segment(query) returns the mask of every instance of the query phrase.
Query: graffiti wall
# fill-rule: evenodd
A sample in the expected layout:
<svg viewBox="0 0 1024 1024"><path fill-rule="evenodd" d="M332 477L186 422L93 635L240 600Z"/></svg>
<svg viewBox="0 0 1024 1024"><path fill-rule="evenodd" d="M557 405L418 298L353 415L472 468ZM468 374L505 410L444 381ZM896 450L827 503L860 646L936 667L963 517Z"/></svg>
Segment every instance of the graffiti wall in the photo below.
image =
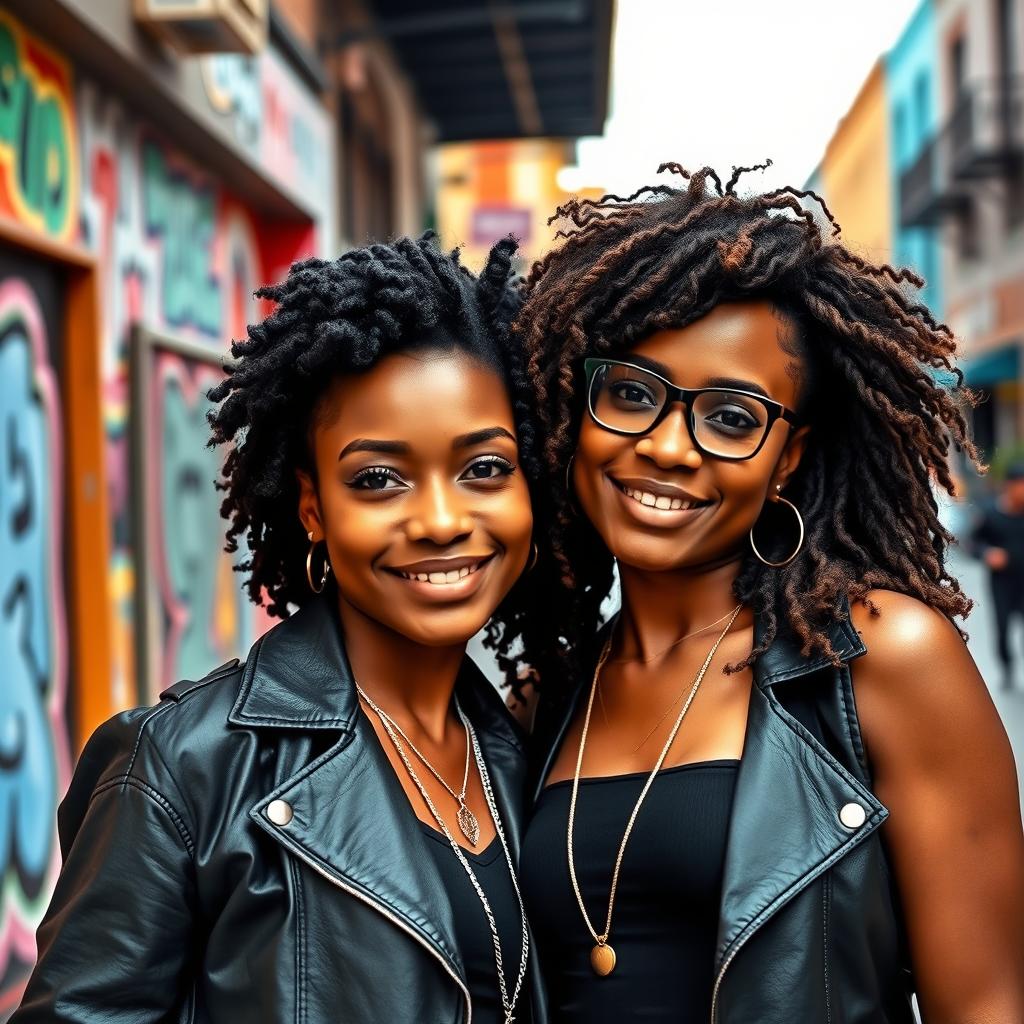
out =
<svg viewBox="0 0 1024 1024"><path fill-rule="evenodd" d="M17 22L0 9L0 211L51 237L67 240L75 234L78 188L70 73L66 63L39 41L25 33Z"/></svg>
<svg viewBox="0 0 1024 1024"><path fill-rule="evenodd" d="M311 252L315 235L311 223L270 227L233 195L127 111L123 104L86 80L77 90L82 174L81 239L100 256L103 290L103 392L112 549L108 588L115 619L115 663L110 674L114 703L124 706L152 696L154 680L136 679L135 594L138 558L151 556L155 564L173 564L173 552L137 552L133 529L133 498L144 481L132 480L129 437L133 398L130 387L129 347L134 324L205 346L219 355L262 313L252 293L260 284L283 276L292 261ZM237 616L233 642L214 645L233 655L245 650L252 634L245 616ZM165 635L172 638L184 612L187 593L183 590L164 610L167 620ZM220 550L222 527L218 520L204 519L206 529L200 540L209 556ZM195 407L189 440L202 448L203 409ZM208 471L200 482L208 507L215 507L214 474ZM153 536L153 544L175 545L179 539L167 532ZM153 437L153 461L160 457L161 438ZM167 522L181 523L180 516L170 516ZM198 662L189 662L191 671L199 671ZM160 657L159 664L178 664Z"/></svg>
<svg viewBox="0 0 1024 1024"><path fill-rule="evenodd" d="M281 278L291 263L323 246L331 218L331 121L273 53L246 64L213 62L207 95L250 136L244 147L270 181L288 181L315 213L292 221L268 220L121 98L77 74L73 65L0 9L0 221L15 221L42 241L56 240L93 253L100 299L99 338L111 563L97 590L105 587L114 625L109 706L126 707L151 699L164 682L206 671L247 647L266 623L242 594L240 576L231 569L245 554L225 555L215 479L221 454L206 450L205 394L232 339L263 313L252 292L260 285ZM15 1008L35 954L34 936L59 867L54 811L67 786L79 737L71 717L75 704L74 623L67 621L65 535L72 518L63 495L66 410L60 403L66 281L55 265L14 253L0 240L0 658L6 669L0 687L0 1022ZM146 391L132 390L132 339L138 329L191 346L191 355L154 346ZM145 470L132 468L133 424L147 423ZM141 635L147 657L136 657ZM141 680L136 668L154 665ZM146 593L135 592L142 574Z"/></svg>
<svg viewBox="0 0 1024 1024"><path fill-rule="evenodd" d="M61 306L60 283L48 267L0 250L0 662L4 667L0 698L0 1020L11 1010L35 955L34 933L47 903L59 864L54 809L69 780L69 733L66 704L68 641L64 597L62 469L62 419L58 396L56 360Z"/></svg>

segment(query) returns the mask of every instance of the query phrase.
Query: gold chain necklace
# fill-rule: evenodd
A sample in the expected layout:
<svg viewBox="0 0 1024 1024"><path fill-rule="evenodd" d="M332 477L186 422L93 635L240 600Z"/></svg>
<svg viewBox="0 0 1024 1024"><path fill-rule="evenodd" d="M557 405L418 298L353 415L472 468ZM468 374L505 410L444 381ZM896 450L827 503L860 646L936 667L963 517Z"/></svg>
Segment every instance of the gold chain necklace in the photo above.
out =
<svg viewBox="0 0 1024 1024"><path fill-rule="evenodd" d="M613 972L616 962L615 950L608 944L620 870L626 846L643 802L665 760L714 655L741 610L741 604L732 613L725 627L711 648L703 664L695 677L689 694L676 720L658 759L639 796L629 819L619 847L614 867L604 932L598 934L589 917L582 898L575 868L573 851L576 803L585 747L599 676L610 650L611 637L605 644L595 670L579 745L577 761L574 773L567 832L568 865L575 895L586 926L595 942L590 955L591 965L597 975L604 977Z"/></svg>

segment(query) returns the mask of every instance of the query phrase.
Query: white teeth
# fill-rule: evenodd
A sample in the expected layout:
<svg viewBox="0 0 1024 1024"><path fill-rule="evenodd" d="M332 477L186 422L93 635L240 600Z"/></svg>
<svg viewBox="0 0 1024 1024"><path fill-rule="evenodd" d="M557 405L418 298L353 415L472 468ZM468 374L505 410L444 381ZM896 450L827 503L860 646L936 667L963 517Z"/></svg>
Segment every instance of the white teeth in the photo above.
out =
<svg viewBox="0 0 1024 1024"><path fill-rule="evenodd" d="M473 565L464 567L446 572L418 573L401 572L402 577L412 581L427 582L434 585L448 585L456 583L478 570L481 562Z"/></svg>
<svg viewBox="0 0 1024 1024"><path fill-rule="evenodd" d="M686 502L681 499L651 493L628 487L623 486L622 490L632 499L648 507L654 507L660 510L674 510L691 509L697 507L698 502Z"/></svg>

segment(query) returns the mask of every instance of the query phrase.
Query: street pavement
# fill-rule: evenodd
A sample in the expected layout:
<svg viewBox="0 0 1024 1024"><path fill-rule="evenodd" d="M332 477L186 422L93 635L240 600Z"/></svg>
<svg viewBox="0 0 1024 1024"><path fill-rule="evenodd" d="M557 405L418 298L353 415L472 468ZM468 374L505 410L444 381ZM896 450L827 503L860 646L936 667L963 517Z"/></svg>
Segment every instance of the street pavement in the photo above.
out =
<svg viewBox="0 0 1024 1024"><path fill-rule="evenodd" d="M985 567L956 548L950 560L950 571L959 579L964 590L976 602L975 607L963 626L969 637L968 647L988 686L1013 746L1024 809L1024 624L1018 618L1011 627L1011 648L1015 655L1016 673L1015 688L1008 692L1002 689L1001 670L996 654L995 633Z"/></svg>

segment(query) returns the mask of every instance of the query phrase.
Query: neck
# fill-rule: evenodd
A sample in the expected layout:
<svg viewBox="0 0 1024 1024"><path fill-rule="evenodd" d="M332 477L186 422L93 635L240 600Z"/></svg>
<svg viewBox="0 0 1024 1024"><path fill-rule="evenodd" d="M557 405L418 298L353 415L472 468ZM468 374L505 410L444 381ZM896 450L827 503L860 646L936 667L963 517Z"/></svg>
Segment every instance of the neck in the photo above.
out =
<svg viewBox="0 0 1024 1024"><path fill-rule="evenodd" d="M727 617L739 602L731 590L742 560L737 556L716 563L684 570L650 572L619 563L622 594L622 606L617 629L616 656L626 660L651 661L681 637L721 620L715 628L724 628ZM737 623L742 623L747 613L741 612Z"/></svg>
<svg viewBox="0 0 1024 1024"><path fill-rule="evenodd" d="M445 741L447 727L454 722L451 714L452 696L466 645L429 646L412 640L370 617L339 596L339 608L347 655L356 681L368 696L408 732L410 726L439 743Z"/></svg>

